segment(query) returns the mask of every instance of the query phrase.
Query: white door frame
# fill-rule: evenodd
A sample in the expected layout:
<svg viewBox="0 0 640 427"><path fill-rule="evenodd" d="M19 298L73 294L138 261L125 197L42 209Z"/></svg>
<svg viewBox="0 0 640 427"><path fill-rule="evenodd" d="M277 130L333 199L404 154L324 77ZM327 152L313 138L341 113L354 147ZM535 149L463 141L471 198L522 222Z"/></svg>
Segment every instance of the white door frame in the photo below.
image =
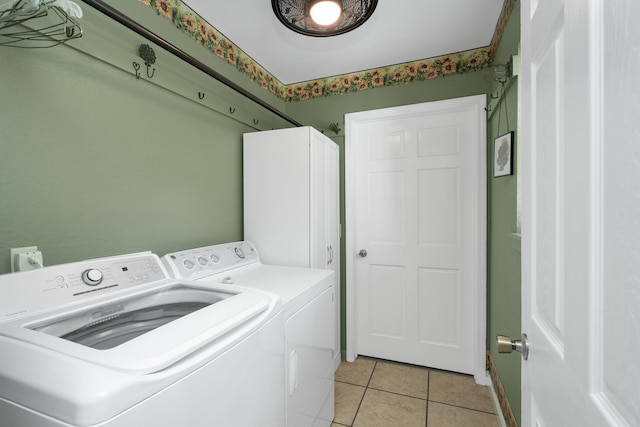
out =
<svg viewBox="0 0 640 427"><path fill-rule="evenodd" d="M477 166L478 216L479 228L476 267L474 273L477 285L473 290L474 310L474 376L476 383L486 385L490 383L486 370L486 205L486 182L487 166L486 143L486 116L484 108L486 104L486 95L476 95L467 97L353 113L345 115L345 206L346 252L345 256L346 298L346 360L352 362L358 354L356 315L356 284L357 276L356 271L357 252L356 219L354 209L356 179L354 175L355 153L354 142L351 138L351 128L356 124L395 116L399 117L427 111L449 110L449 111L474 109L477 115L480 131L478 141L480 145Z"/></svg>

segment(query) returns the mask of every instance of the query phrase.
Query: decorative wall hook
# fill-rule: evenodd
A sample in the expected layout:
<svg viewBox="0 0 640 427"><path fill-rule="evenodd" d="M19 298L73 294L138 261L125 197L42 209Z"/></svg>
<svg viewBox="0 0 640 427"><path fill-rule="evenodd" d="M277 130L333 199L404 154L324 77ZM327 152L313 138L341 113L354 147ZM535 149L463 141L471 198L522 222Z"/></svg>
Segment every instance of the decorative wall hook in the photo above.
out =
<svg viewBox="0 0 640 427"><path fill-rule="evenodd" d="M155 71L154 67L150 74L149 70L156 60L156 56L154 51L149 45L145 44L140 44L138 52L139 56L143 59L147 68L147 78L153 78Z"/></svg>
<svg viewBox="0 0 640 427"><path fill-rule="evenodd" d="M200 100L204 99L205 95L205 93L203 92L198 92L198 97Z"/></svg>
<svg viewBox="0 0 640 427"><path fill-rule="evenodd" d="M139 73L140 68L140 64L134 61L132 63L134 70L134 72L137 80L138 79L140 78L140 71Z"/></svg>
<svg viewBox="0 0 640 427"><path fill-rule="evenodd" d="M337 122L335 123L330 123L329 128L331 130L336 134L337 134L342 130L339 128L339 124Z"/></svg>
<svg viewBox="0 0 640 427"><path fill-rule="evenodd" d="M254 125L258 125L259 121L260 120L254 119L253 118L253 123Z"/></svg>
<svg viewBox="0 0 640 427"><path fill-rule="evenodd" d="M231 114L235 113L236 109L237 108L234 108L230 107L229 110Z"/></svg>

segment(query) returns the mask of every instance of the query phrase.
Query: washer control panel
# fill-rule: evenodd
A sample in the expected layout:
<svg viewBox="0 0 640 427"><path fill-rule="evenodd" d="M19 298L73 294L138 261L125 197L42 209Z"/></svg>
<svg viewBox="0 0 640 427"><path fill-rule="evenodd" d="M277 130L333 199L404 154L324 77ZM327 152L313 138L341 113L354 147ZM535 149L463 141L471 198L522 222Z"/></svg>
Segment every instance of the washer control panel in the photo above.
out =
<svg viewBox="0 0 640 427"><path fill-rule="evenodd" d="M170 278L157 255L150 253L141 253L51 266L19 273L0 275L0 322L47 309L61 306L97 296L147 284L164 281Z"/></svg>
<svg viewBox="0 0 640 427"><path fill-rule="evenodd" d="M173 278L183 278L193 280L223 272L229 269L260 261L256 248L249 242L245 241L241 241L192 249L168 254L162 257L162 261Z"/></svg>

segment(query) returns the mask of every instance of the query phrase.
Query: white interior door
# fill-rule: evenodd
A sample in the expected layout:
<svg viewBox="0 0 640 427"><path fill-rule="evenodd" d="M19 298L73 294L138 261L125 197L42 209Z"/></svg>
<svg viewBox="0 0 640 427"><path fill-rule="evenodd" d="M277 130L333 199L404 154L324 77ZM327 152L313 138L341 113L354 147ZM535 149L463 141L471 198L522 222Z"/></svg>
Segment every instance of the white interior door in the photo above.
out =
<svg viewBox="0 0 640 427"><path fill-rule="evenodd" d="M485 157L484 96L478 96L347 115L347 226L348 242L347 247L348 301L356 300L346 318L353 318L355 337L348 338L348 357L360 354L472 374L480 372L479 377L484 377L484 301Z"/></svg>
<svg viewBox="0 0 640 427"><path fill-rule="evenodd" d="M640 426L640 230L640 91L638 81L640 73L640 4L635 0L611 2L603 0L522 0L522 167L523 185L522 286L522 324L530 345L529 359L523 363L522 426Z"/></svg>

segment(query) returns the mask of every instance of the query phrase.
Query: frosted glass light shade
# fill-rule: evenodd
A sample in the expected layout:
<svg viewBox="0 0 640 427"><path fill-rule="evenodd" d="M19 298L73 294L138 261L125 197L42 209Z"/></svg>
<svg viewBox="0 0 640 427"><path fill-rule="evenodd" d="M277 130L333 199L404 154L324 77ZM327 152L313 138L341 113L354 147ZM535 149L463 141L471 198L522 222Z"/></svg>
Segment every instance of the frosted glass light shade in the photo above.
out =
<svg viewBox="0 0 640 427"><path fill-rule="evenodd" d="M333 24L339 19L342 9L340 2L332 0L320 0L311 4L309 12L313 21L319 25L326 26Z"/></svg>

